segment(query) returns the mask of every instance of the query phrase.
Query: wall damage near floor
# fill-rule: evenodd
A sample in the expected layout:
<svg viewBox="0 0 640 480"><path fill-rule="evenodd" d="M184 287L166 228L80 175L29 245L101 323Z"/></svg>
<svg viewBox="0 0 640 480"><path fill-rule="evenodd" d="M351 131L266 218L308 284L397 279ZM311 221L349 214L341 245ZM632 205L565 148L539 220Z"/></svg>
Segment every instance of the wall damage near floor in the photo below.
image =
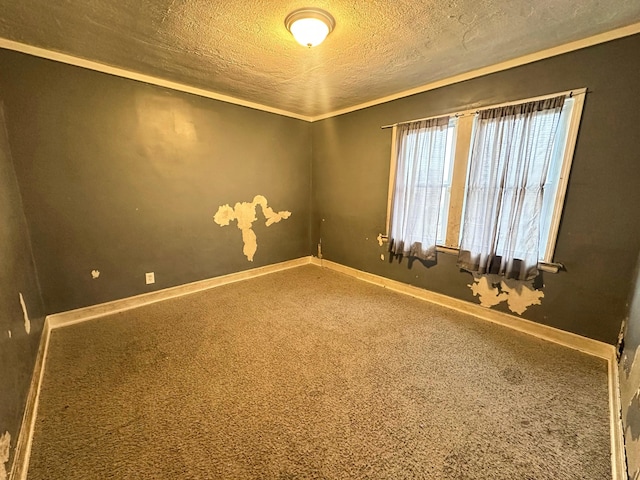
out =
<svg viewBox="0 0 640 480"><path fill-rule="evenodd" d="M0 436L0 480L7 480L7 474L5 466L9 460L10 456L10 450L11 436L8 431Z"/></svg>
<svg viewBox="0 0 640 480"><path fill-rule="evenodd" d="M242 231L243 247L243 253L249 261L253 261L254 256L257 250L257 238L252 228L253 222L257 220L256 212L256 208L259 204L266 220L265 224L267 227L282 220L290 217L291 211L282 211L276 212L269 206L266 198L261 195L256 195L252 202L237 202L232 209L228 204L220 206L214 216L214 222L221 226L228 226L231 221L237 221L237 227Z"/></svg>
<svg viewBox="0 0 640 480"><path fill-rule="evenodd" d="M541 304L541 300L544 296L544 292L533 287L533 280L525 281L510 279L506 279L501 276L492 274L484 275L474 274L474 282L467 285L472 291L474 296L478 296L482 306L489 308L503 302L507 302L508 307L511 311L520 315L526 311L529 306Z"/></svg>
<svg viewBox="0 0 640 480"><path fill-rule="evenodd" d="M630 480L640 480L640 259L639 257L636 272L635 285L631 293L631 299L629 305L629 313L624 334L624 349L622 353L619 370L620 382L620 397L622 412L622 419L628 470Z"/></svg>
<svg viewBox="0 0 640 480"><path fill-rule="evenodd" d="M44 320L44 310L33 258L31 242L13 161L13 157L5 121L5 96L0 101L0 247L3 253L0 276L0 480L7 479L16 461L16 446L30 389L31 378L35 363Z"/></svg>
<svg viewBox="0 0 640 480"><path fill-rule="evenodd" d="M630 353L625 351L622 358L621 379L621 391L620 395L621 399L625 446L630 480L640 480L640 348L636 347L635 354L632 359Z"/></svg>

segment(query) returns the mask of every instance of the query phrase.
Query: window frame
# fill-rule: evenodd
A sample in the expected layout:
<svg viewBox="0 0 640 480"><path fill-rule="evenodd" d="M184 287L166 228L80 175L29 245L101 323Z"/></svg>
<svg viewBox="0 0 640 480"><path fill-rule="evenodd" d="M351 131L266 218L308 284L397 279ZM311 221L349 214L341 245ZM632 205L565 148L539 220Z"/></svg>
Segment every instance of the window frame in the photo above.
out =
<svg viewBox="0 0 640 480"><path fill-rule="evenodd" d="M564 95L573 99L573 104L570 116L567 120L568 126L552 214L544 256L538 262L538 268L544 271L555 273L563 266L554 262L555 249L567 191L569 177L572 166L587 88L579 88L556 93L451 113L449 115L456 118L456 124L454 128L454 141L453 170L451 178L451 189L448 208L445 241L443 245L436 245L439 252L455 254L459 253L460 233L466 196L469 164L474 128L474 119L480 111L494 108L531 102ZM390 228L392 200L395 184L397 164L397 127L402 124L435 118L443 115L438 115L430 117L391 124L381 128L392 128L392 138L385 235L381 237L388 240Z"/></svg>

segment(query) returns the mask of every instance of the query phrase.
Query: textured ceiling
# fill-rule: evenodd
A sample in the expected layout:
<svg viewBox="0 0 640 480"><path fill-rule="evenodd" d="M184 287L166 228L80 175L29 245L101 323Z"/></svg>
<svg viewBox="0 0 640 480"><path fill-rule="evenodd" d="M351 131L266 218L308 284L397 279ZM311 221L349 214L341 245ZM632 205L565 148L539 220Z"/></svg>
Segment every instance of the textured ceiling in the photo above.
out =
<svg viewBox="0 0 640 480"><path fill-rule="evenodd" d="M459 74L635 23L640 21L640 0L634 0L322 0L235 0L223 2L212 0L0 0L0 37L196 87L310 117L350 107ZM294 9L309 6L324 8L336 18L336 28L322 45L308 50L296 43L285 28L283 19Z"/></svg>

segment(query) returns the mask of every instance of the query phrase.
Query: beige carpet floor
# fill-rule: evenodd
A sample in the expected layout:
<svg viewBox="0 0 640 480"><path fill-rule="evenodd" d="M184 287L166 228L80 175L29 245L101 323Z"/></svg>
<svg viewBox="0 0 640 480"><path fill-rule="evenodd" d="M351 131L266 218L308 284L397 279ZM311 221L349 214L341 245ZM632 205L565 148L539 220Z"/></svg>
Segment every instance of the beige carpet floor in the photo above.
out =
<svg viewBox="0 0 640 480"><path fill-rule="evenodd" d="M53 330L41 394L28 478L32 480L115 479L519 479L610 479L607 370L605 361L314 266L304 266L63 328Z"/></svg>

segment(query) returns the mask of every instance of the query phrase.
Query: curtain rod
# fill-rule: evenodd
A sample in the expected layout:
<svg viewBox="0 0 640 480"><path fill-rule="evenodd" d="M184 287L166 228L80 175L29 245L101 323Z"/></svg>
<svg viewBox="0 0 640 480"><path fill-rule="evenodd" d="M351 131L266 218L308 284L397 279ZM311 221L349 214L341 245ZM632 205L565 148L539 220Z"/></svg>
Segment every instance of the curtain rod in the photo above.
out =
<svg viewBox="0 0 640 480"><path fill-rule="evenodd" d="M527 99L502 103L481 108L467 110L459 112L447 114L443 114L400 122L393 124L382 126L379 128L384 129L392 128L396 126L415 122L429 120L446 116L459 118L470 115L474 115L485 110L507 106L514 105L547 99L564 95L570 98L588 93L586 88L580 88L552 94L535 97Z"/></svg>

